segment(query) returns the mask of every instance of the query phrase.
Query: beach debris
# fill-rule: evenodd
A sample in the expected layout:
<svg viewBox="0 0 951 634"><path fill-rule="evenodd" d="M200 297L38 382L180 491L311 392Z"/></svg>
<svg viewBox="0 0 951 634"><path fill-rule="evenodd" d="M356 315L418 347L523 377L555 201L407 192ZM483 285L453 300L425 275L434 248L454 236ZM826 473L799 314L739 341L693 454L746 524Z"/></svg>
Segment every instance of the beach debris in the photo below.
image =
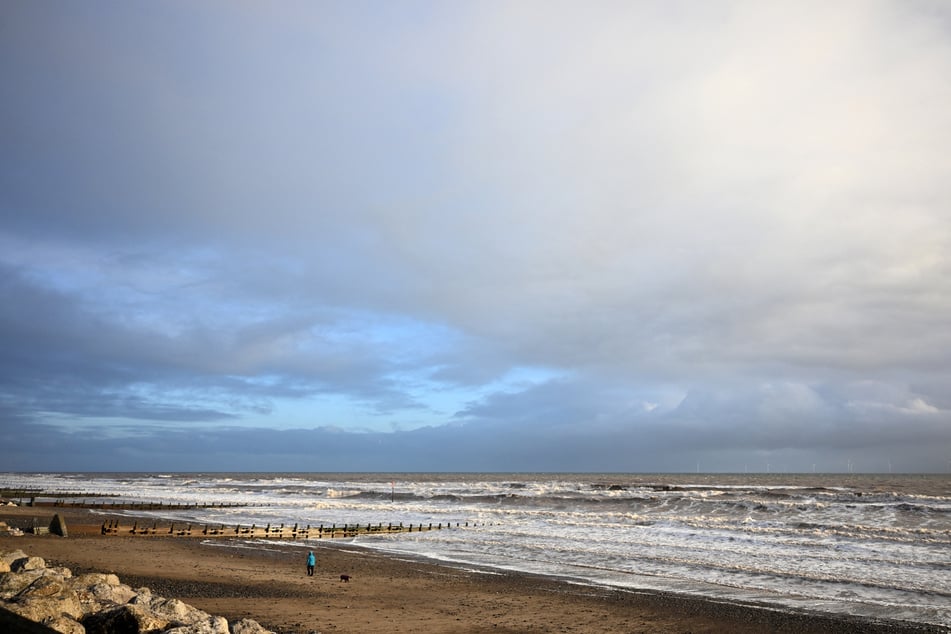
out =
<svg viewBox="0 0 951 634"><path fill-rule="evenodd" d="M0 626L21 617L63 634L142 634L146 633L191 634L274 634L253 620L243 619L230 625L225 618L211 615L179 600L155 595L147 588L134 589L121 583L116 574L88 573L74 577L68 568L48 567L42 558L29 556L21 550L0 553Z"/></svg>
<svg viewBox="0 0 951 634"><path fill-rule="evenodd" d="M10 526L4 522L0 522L0 535L11 536L23 536L23 532L20 528Z"/></svg>

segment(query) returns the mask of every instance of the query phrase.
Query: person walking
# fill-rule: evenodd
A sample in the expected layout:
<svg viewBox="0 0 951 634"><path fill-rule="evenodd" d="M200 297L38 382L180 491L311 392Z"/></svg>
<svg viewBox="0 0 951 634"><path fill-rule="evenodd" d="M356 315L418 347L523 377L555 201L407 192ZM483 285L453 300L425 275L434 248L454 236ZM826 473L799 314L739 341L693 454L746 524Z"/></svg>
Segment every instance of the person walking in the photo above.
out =
<svg viewBox="0 0 951 634"><path fill-rule="evenodd" d="M315 571L316 559L314 552L310 551L307 557L307 576L313 576Z"/></svg>

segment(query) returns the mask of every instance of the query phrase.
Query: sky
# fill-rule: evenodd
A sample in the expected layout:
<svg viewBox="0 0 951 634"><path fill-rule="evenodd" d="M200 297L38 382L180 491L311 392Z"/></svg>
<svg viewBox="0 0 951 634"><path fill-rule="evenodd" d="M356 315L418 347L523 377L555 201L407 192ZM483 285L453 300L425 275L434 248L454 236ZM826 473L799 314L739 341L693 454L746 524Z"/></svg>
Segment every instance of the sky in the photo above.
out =
<svg viewBox="0 0 951 634"><path fill-rule="evenodd" d="M939 0L549 1L66 2L11 0L0 9L0 471L260 471L949 472L951 460L951 4Z"/></svg>

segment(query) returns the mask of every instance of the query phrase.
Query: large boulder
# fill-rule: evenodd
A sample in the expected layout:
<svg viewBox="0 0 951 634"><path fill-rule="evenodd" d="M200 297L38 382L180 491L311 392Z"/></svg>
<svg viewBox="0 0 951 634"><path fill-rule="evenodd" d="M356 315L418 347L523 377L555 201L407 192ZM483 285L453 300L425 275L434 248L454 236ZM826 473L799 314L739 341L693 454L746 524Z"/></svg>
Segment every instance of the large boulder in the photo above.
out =
<svg viewBox="0 0 951 634"><path fill-rule="evenodd" d="M164 632L169 627L169 621L153 612L143 605L128 604L86 615L81 621L87 634L133 634L159 632Z"/></svg>
<svg viewBox="0 0 951 634"><path fill-rule="evenodd" d="M153 597L149 604L152 611L156 614L167 618L176 628L169 631L181 634L229 634L227 621L221 617L214 617L177 599L171 598ZM178 631L180 627L188 627L194 629Z"/></svg>
<svg viewBox="0 0 951 634"><path fill-rule="evenodd" d="M120 583L118 577L113 574L89 573L78 576L70 581L71 588L76 591L87 613L102 610L127 603L137 596L136 592L126 585Z"/></svg>
<svg viewBox="0 0 951 634"><path fill-rule="evenodd" d="M98 584L105 584L118 587L121 583L117 575L110 573L84 573L73 578L73 583L74 587L79 586L86 587Z"/></svg>
<svg viewBox="0 0 951 634"><path fill-rule="evenodd" d="M165 630L164 634L230 634L227 622L223 617L210 617L208 620Z"/></svg>
<svg viewBox="0 0 951 634"><path fill-rule="evenodd" d="M46 619L42 624L61 634L86 634L86 631L82 624L68 616L63 615Z"/></svg>
<svg viewBox="0 0 951 634"><path fill-rule="evenodd" d="M157 614L161 614L170 620L183 624L188 624L203 619L209 615L188 605L178 599L153 596L147 604L150 609Z"/></svg>
<svg viewBox="0 0 951 634"><path fill-rule="evenodd" d="M9 567L16 560L26 558L29 556L26 553L19 549L15 550L6 552L0 552L0 562L6 563Z"/></svg>
<svg viewBox="0 0 951 634"><path fill-rule="evenodd" d="M67 599L59 600L55 598L41 598L24 601L10 601L1 603L3 608L34 622L46 624L53 620L64 618L75 620L74 614L82 615L82 610L78 600L72 602Z"/></svg>
<svg viewBox="0 0 951 634"><path fill-rule="evenodd" d="M49 574L55 574L45 570L32 570L19 573L8 573L0 576L0 599L11 599L33 583L38 579Z"/></svg>
<svg viewBox="0 0 951 634"><path fill-rule="evenodd" d="M17 559L10 564L10 572L19 572L33 570L41 570L46 568L46 564L44 559L40 557L34 557L30 556Z"/></svg>
<svg viewBox="0 0 951 634"><path fill-rule="evenodd" d="M80 619L85 612L76 592L69 587L64 579L56 575L46 575L39 578L12 598L7 605L9 609L25 617L38 622L44 622L47 618L65 615L75 619Z"/></svg>
<svg viewBox="0 0 951 634"><path fill-rule="evenodd" d="M231 624L231 634L275 634L268 630L255 621L250 619L243 619Z"/></svg>

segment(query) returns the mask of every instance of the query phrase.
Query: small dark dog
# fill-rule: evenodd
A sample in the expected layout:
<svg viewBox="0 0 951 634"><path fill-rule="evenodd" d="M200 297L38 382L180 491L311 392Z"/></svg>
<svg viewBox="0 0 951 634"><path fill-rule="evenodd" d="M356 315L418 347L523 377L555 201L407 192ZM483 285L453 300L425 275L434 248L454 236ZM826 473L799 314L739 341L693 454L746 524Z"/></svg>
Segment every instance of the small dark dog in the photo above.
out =
<svg viewBox="0 0 951 634"><path fill-rule="evenodd" d="M345 574L341 574L339 579L343 582L349 582L351 578L350 575Z"/></svg>

